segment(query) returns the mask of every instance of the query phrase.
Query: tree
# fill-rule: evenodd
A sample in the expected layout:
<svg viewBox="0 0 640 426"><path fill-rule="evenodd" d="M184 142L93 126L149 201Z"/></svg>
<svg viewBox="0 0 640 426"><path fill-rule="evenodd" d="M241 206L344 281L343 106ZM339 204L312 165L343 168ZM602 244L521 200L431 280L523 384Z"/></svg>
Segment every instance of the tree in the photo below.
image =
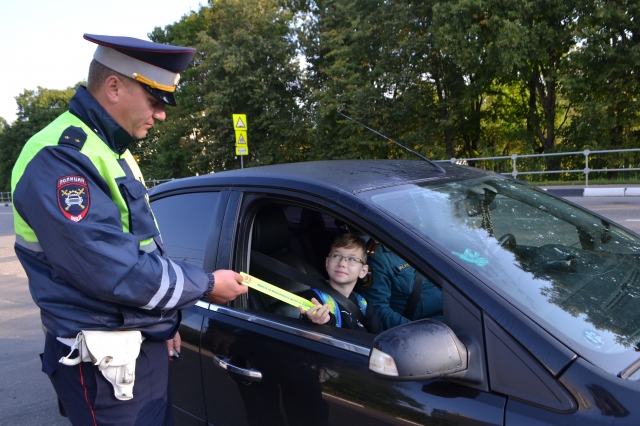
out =
<svg viewBox="0 0 640 426"><path fill-rule="evenodd" d="M169 165L160 176L154 173L154 177L177 177L239 167L240 160L235 158L235 138L231 116L234 112L247 114L250 156L245 161L246 165L270 164L304 159L306 150L305 130L307 126L298 101L303 97L292 29L289 25L292 15L285 2L277 0L258 0L250 2L235 0L221 0L184 18L179 22L162 30L157 27L150 36L156 42L180 43L187 42L198 49L194 62L186 73L178 94L179 110L169 112L169 118L153 132L151 145L157 147L158 164ZM180 147L183 152L179 154L167 147Z"/></svg>
<svg viewBox="0 0 640 426"><path fill-rule="evenodd" d="M638 78L640 71L640 24L636 18L640 4L636 1L598 1L588 3L581 9L580 18L577 23L579 45L569 56L569 71L564 79L565 85L570 88L568 94L575 110L570 127L566 133L569 148L574 150L588 148L592 150L605 149L637 148L640 135L640 82ZM638 167L640 163L636 157L628 154L619 156L618 164L611 164L611 156L605 159L597 158L589 165L593 168L610 167ZM618 172L611 172L610 177L615 178Z"/></svg>
<svg viewBox="0 0 640 426"><path fill-rule="evenodd" d="M156 28L150 36L154 41L193 46L199 51L178 88L178 105L135 149L146 175L159 178L184 176L238 167L239 161L235 157L231 113L246 113L249 118L249 145L251 153L246 165L328 158L410 158L404 151L339 114L343 113L421 153L437 158L535 153L635 145L640 131L638 100L638 56L637 0L595 1L565 0L435 0L380 2L372 0L220 0L163 29ZM576 159L557 160L553 157L534 167L581 169ZM303 55L307 64L301 70L297 63L297 55Z"/></svg>
<svg viewBox="0 0 640 426"><path fill-rule="evenodd" d="M26 90L16 97L18 108L16 121L10 125L6 125L6 121L0 136L0 191L10 191L12 169L25 143L35 134L68 109L69 101L75 92L75 88L69 88L62 90L55 90L38 87L36 91Z"/></svg>
<svg viewBox="0 0 640 426"><path fill-rule="evenodd" d="M557 132L564 126L569 106L559 98L562 89L561 78L567 67L567 55L575 46L575 29L578 1L560 1L556 0L530 1L462 0L454 2L440 2L438 9L440 38L447 47L447 52L471 75L480 75L484 84L479 87L484 91L493 85L495 94L499 96L503 89L520 87L528 92L528 97L521 99L524 103L523 113L532 150L539 153L555 151ZM452 15L456 19L447 19Z"/></svg>
<svg viewBox="0 0 640 426"><path fill-rule="evenodd" d="M435 62L430 43L430 4L406 2L379 2L370 0L328 1L316 1L300 31L301 46L309 66L306 81L310 93L307 107L311 113L314 126L311 138L314 142L313 155L318 158L392 158L406 155L403 151L341 116L336 111L341 111L401 143L427 155L439 155L444 151L437 141L450 130L438 123L439 112L435 80L445 80L436 70L440 64Z"/></svg>

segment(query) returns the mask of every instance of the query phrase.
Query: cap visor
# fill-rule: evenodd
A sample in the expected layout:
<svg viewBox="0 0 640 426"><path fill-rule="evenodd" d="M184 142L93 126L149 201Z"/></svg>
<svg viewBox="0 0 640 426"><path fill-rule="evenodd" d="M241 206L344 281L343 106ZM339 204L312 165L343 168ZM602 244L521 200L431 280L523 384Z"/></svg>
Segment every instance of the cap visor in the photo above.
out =
<svg viewBox="0 0 640 426"><path fill-rule="evenodd" d="M173 93L164 91L159 89L155 89L143 83L139 83L145 88L145 90L149 93L155 98L165 104L172 106L176 106L177 104Z"/></svg>

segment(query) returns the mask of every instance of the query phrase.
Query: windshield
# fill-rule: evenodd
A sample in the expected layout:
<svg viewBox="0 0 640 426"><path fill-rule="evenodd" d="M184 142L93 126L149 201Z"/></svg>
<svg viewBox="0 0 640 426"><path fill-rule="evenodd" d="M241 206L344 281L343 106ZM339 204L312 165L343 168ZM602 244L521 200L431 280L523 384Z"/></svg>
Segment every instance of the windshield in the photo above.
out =
<svg viewBox="0 0 640 426"><path fill-rule="evenodd" d="M610 222L528 186L496 176L468 180L406 185L362 193L376 205L404 223L415 232L430 239L462 267L468 270L506 298L577 353L609 372L617 374L638 358L636 351L640 338L640 238Z"/></svg>

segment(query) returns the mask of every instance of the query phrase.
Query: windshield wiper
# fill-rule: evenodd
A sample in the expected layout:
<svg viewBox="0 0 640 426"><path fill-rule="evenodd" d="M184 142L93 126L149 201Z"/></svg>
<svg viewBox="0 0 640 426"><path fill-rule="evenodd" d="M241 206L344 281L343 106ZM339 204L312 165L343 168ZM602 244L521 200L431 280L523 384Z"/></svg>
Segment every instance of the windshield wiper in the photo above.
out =
<svg viewBox="0 0 640 426"><path fill-rule="evenodd" d="M632 269L632 271L626 276L622 282L612 294L605 300L601 306L601 308L605 311L612 309L616 305L629 293L629 288L633 286L637 283L640 272L636 269Z"/></svg>
<svg viewBox="0 0 640 426"><path fill-rule="evenodd" d="M638 359L623 370L618 374L619 377L626 380L639 370L640 370L640 359Z"/></svg>

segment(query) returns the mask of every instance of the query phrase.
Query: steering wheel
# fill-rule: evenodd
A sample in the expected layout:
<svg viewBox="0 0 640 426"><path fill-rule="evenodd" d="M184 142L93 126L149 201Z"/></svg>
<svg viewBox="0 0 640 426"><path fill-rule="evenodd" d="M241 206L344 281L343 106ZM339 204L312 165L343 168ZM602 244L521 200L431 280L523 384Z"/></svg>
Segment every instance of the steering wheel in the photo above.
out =
<svg viewBox="0 0 640 426"><path fill-rule="evenodd" d="M498 245L501 247L505 246L506 243L510 248L516 247L516 239L514 235L509 233L502 235L498 240Z"/></svg>

